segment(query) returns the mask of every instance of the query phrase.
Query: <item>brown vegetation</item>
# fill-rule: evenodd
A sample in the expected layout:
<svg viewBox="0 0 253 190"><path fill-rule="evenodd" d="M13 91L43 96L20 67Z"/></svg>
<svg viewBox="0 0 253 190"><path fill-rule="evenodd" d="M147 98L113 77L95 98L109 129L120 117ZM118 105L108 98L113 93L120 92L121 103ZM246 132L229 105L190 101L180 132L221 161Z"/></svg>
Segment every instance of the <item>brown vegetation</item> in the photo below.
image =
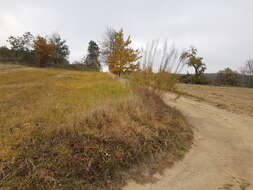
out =
<svg viewBox="0 0 253 190"><path fill-rule="evenodd" d="M168 161L172 162L182 157L189 148L192 141L192 131L180 113L167 106L152 89L136 87L133 91L114 80L108 74L100 73L87 73L64 71L52 69L38 69L18 70L14 72L2 73L0 83L2 101L0 109L1 130L0 169L0 186L5 188L40 189L108 189L115 187L115 183L124 184L128 171L148 161L157 159L160 154L169 154Z"/></svg>
<svg viewBox="0 0 253 190"><path fill-rule="evenodd" d="M253 89L249 88L237 87L222 87L207 85L199 85L181 84L177 84L177 90L181 93L188 95L193 96L200 100L204 100L213 104L221 108L227 109L234 112L239 113L244 113L253 116Z"/></svg>
<svg viewBox="0 0 253 190"><path fill-rule="evenodd" d="M246 62L241 69L241 72L243 76L242 81L243 79L243 85L244 85L248 87L253 87L253 59L250 59L246 61Z"/></svg>
<svg viewBox="0 0 253 190"><path fill-rule="evenodd" d="M56 55L56 46L52 43L49 42L44 38L40 36L39 35L35 41L34 42L34 46L33 44L35 54L35 58L37 61L40 67L44 67L51 62Z"/></svg>
<svg viewBox="0 0 253 190"><path fill-rule="evenodd" d="M238 73L234 71L229 68L225 68L225 69L218 72L217 74L216 81L215 81L217 85L224 85L235 86L239 85L239 80L240 82L239 78L239 76L240 78L239 73Z"/></svg>

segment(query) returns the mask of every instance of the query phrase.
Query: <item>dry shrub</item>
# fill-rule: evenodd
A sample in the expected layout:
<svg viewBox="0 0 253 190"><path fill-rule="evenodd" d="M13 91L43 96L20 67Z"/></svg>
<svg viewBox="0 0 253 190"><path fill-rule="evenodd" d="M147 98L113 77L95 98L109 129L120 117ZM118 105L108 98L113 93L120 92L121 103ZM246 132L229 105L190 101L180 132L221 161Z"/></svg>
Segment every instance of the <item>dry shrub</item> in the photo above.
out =
<svg viewBox="0 0 253 190"><path fill-rule="evenodd" d="M174 46L168 47L167 41L162 44L157 41L153 41L152 43L147 45L142 51L142 57L139 63L141 70L138 72L132 73L129 78L130 79L130 83L133 87L140 86L150 87L157 92L162 91L174 91L177 80L176 73L180 72L184 66L178 55L178 51L176 50Z"/></svg>
<svg viewBox="0 0 253 190"><path fill-rule="evenodd" d="M146 87L150 87L158 93L161 91L174 91L175 89L175 85L177 81L177 80L176 76L168 72L163 71L155 73L151 70L149 69L138 72L132 73L130 77L130 83L131 87L135 88L141 86Z"/></svg>
<svg viewBox="0 0 253 190"><path fill-rule="evenodd" d="M9 147L16 153L12 160L0 158L0 186L5 188L20 189L109 189L117 182L124 183L125 179L125 173L135 166L139 165L152 157L165 152L170 154L173 161L181 157L190 147L192 140L192 132L182 116L175 110L167 106L155 92L148 88L140 87L136 87L134 93L126 98L97 107L70 126L60 128L50 129L39 127L33 129L29 135L14 147Z"/></svg>

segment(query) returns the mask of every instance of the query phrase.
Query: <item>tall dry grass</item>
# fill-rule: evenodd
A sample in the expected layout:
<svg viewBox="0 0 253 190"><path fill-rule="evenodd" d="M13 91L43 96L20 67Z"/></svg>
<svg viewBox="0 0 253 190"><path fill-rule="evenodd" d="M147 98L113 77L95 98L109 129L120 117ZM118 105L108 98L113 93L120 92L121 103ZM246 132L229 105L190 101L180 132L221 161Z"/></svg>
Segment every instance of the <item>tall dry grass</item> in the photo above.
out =
<svg viewBox="0 0 253 190"><path fill-rule="evenodd" d="M179 56L178 50L176 49L174 45L170 45L167 41L163 42L157 41L159 40L155 40L150 43L147 43L145 47L142 50L142 57L140 61L140 66L141 70L150 70L154 72L159 72L180 73L185 65L183 63Z"/></svg>
<svg viewBox="0 0 253 190"><path fill-rule="evenodd" d="M130 81L132 86L143 86L150 87L158 92L159 91L174 91L177 80L176 74L180 72L183 69L184 65L178 55L178 50L173 46L169 46L167 42L161 43L158 41L154 41L146 45L146 46L142 51L142 57L139 63L140 67L140 71L133 73L130 77Z"/></svg>

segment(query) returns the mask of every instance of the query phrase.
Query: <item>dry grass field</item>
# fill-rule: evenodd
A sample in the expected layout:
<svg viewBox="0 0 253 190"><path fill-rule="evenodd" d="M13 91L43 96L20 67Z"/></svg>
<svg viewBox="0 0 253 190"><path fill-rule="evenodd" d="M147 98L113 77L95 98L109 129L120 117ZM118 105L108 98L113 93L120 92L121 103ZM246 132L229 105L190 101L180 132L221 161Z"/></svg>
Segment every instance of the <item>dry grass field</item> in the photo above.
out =
<svg viewBox="0 0 253 190"><path fill-rule="evenodd" d="M221 87L217 86L201 85L179 84L177 86L178 91L182 92L183 94L187 94L198 98L204 100L217 106L237 113L241 113L253 116L253 89L251 88L233 87Z"/></svg>
<svg viewBox="0 0 253 190"><path fill-rule="evenodd" d="M127 94L128 89L123 86L113 79L108 75L104 73L78 72L74 72L52 69L38 69L13 65L2 66L0 68L0 137L19 128L23 128L23 125L55 127L67 122L72 122L76 118L76 113L85 112L94 105L98 105L113 97L116 99Z"/></svg>
<svg viewBox="0 0 253 190"><path fill-rule="evenodd" d="M10 189L111 189L117 185L123 185L127 178L141 177L140 172L136 175L131 175L127 172L145 163L155 164L161 155L168 156L164 163L172 164L176 160L181 159L191 146L193 133L183 116L175 110L169 107L151 90L143 88L137 88L133 90L106 73L70 71L55 69L44 69L24 67L15 65L0 65L0 188ZM157 169L161 166L157 163Z"/></svg>

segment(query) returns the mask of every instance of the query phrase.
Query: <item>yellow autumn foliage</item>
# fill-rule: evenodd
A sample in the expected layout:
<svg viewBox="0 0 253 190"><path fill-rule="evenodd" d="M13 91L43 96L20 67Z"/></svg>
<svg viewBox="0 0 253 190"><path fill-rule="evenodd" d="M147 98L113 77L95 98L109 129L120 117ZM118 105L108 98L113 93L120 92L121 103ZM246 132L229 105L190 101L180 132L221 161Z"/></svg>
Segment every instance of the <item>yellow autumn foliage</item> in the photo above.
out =
<svg viewBox="0 0 253 190"><path fill-rule="evenodd" d="M109 71L120 76L122 74L131 72L139 69L139 64L135 62L142 57L138 54L140 54L139 50L135 50L130 47L130 45L132 42L130 38L130 35L125 41L124 38L123 30L118 31L120 32L115 32L113 35L113 39L112 48L107 58L107 62L109 63Z"/></svg>

